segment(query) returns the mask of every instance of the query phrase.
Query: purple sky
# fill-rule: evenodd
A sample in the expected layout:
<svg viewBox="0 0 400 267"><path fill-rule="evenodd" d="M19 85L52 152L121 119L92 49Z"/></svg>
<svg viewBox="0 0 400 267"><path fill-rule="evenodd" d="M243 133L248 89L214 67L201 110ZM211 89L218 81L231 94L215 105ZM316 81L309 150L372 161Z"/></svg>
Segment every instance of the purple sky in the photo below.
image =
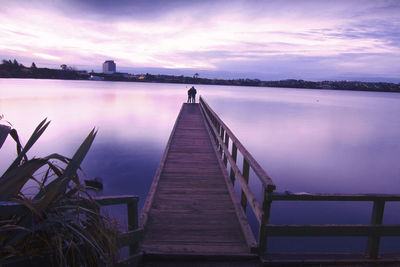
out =
<svg viewBox="0 0 400 267"><path fill-rule="evenodd" d="M139 1L81 0L26 0L12 1L0 0L0 59L15 59L27 65L34 61L40 67L58 67L63 63L82 69L99 71L104 60L112 59L116 61L118 70L129 72L173 73L191 75L197 71L203 77L241 78L246 77L268 80L291 78L313 80L331 79L336 80L383 80L400 82L400 0L338 0L334 1L314 0L290 0L204 1L172 0L168 1L143 0Z"/></svg>

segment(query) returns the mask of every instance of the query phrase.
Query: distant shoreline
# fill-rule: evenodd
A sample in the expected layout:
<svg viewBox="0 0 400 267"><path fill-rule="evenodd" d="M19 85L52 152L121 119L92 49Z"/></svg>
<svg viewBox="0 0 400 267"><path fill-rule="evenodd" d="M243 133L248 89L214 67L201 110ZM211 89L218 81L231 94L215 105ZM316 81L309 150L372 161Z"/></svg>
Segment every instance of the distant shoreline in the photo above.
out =
<svg viewBox="0 0 400 267"><path fill-rule="evenodd" d="M26 67L14 60L14 62L4 60L0 67L0 78L43 79L76 80L118 81L129 82L146 82L188 84L220 85L241 86L268 87L309 89L332 90L366 91L383 92L393 92L400 93L400 84L385 82L338 81L323 81L319 82L291 79L275 81L264 81L257 79L218 79L202 78L197 75L192 77L180 75L182 76L169 75L137 74L120 73L108 74L74 70L66 67L61 69L37 68L33 62L31 67Z"/></svg>

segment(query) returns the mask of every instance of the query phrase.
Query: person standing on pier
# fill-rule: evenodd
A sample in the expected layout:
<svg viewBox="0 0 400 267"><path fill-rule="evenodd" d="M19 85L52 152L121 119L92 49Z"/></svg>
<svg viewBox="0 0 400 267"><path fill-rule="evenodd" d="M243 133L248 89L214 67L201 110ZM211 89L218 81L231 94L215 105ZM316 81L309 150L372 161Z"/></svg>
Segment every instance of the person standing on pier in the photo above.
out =
<svg viewBox="0 0 400 267"><path fill-rule="evenodd" d="M191 96L192 90L191 92L192 88L191 88L187 91L188 95L187 103L191 103L192 95Z"/></svg>
<svg viewBox="0 0 400 267"><path fill-rule="evenodd" d="M197 92L195 88L194 87L193 85L188 91L188 102L191 103L195 103L196 101L196 94Z"/></svg>

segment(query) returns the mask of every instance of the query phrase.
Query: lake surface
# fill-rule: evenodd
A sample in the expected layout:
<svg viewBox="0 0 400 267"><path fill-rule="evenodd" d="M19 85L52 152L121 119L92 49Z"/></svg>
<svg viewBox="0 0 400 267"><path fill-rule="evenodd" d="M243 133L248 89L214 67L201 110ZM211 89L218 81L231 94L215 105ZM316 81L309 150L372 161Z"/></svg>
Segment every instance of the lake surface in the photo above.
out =
<svg viewBox="0 0 400 267"><path fill-rule="evenodd" d="M197 93L202 95L272 178L279 191L329 193L400 193L400 94L388 93L272 88L196 85ZM138 195L142 206L182 103L187 99L186 92L191 85L173 84L48 80L13 79L0 79L0 112L18 131L23 142L27 140L38 123L46 117L52 121L48 129L30 152L30 156L45 156L54 152L70 157L94 126L99 130L97 137L82 166L87 178L102 177L104 185L103 195L130 194ZM369 223L373 203L303 202L294 203L274 202L272 207L271 222L278 224L294 223L298 224ZM269 250L274 252L311 251L364 251L367 238L272 238L269 242ZM4 171L16 155L14 142L8 138L0 152L0 172ZM386 203L384 223L400 225L400 205L396 203ZM384 238L380 249L386 251L396 251L400 243L399 238ZM260 187L255 179L251 179L250 186L260 196ZM252 228L257 229L254 220L249 213Z"/></svg>

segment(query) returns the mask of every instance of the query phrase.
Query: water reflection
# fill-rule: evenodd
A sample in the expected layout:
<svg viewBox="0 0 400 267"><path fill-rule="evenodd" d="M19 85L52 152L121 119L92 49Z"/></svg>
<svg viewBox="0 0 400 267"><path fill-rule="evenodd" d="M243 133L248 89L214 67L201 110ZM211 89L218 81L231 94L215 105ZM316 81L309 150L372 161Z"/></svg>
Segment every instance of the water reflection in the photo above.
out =
<svg viewBox="0 0 400 267"><path fill-rule="evenodd" d="M264 88L197 85L197 90L233 131L274 180L279 191L343 193L400 193L400 166L397 161L400 156L400 118L400 95L387 93L351 92L272 88ZM164 84L76 81L0 79L0 111L20 132L22 139L26 140L39 122L46 117L52 120L50 127L29 154L43 156L57 151L70 157L94 125L99 129L99 133L83 165L87 178L103 177L104 195L123 194L140 195L142 206L182 103L186 101L188 86L179 84ZM273 204L271 220L275 223L368 223L371 213L371 203L288 203L278 202ZM327 240L295 239L270 239L270 250L300 251L302 247L301 243L307 241L308 247L304 250L321 249L328 246L339 248L346 244L345 250L363 250L365 239L354 239L350 242ZM15 156L15 146L9 139L0 152L0 170L4 170ZM397 215L400 210L400 205L390 203L386 207L384 221L390 223L400 223ZM382 244L384 250L393 250L398 239L385 239ZM260 185L251 175L250 184L257 196L261 196ZM257 227L254 218L250 221L255 231Z"/></svg>
<svg viewBox="0 0 400 267"><path fill-rule="evenodd" d="M304 105L302 100L299 104L293 104L292 101L279 103L255 101L220 101L212 105L244 144L272 177L280 190L301 191L346 192L370 192L393 193L399 192L399 186L387 186L391 184L397 184L396 179L400 178L400 169L396 159L400 154L400 147L397 136L400 130L400 120L392 113L388 114L387 110L400 110L398 103L400 99L397 95L388 94L388 98L380 98L378 93L375 105L364 105L363 101L357 103L357 95L343 95L342 99L355 98L354 108L325 105L318 107L314 105ZM340 94L336 100L341 102Z"/></svg>

